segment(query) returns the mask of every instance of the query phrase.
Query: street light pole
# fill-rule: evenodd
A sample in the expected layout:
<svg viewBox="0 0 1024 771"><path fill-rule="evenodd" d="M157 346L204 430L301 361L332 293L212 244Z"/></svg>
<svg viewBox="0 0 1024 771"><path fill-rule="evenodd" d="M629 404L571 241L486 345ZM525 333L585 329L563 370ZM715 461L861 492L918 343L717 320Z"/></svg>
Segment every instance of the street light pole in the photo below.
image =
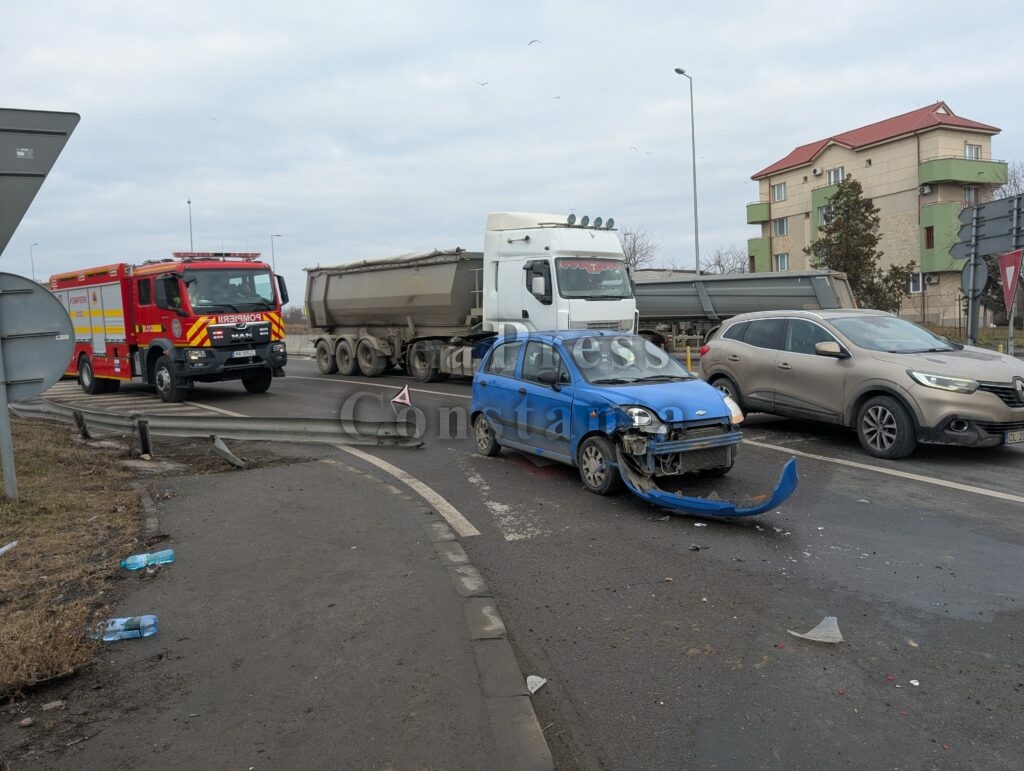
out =
<svg viewBox="0 0 1024 771"><path fill-rule="evenodd" d="M34 281L36 280L34 266L34 247L40 244L34 243L30 245L30 260L32 279Z"/></svg>
<svg viewBox="0 0 1024 771"><path fill-rule="evenodd" d="M675 68L674 72L685 77L689 80L691 125L692 178L693 182L694 235L695 249L695 264L696 274L700 276L700 259L698 213L697 175L696 166L695 133L693 87L693 78L681 68Z"/></svg>
<svg viewBox="0 0 1024 771"><path fill-rule="evenodd" d="M274 239L277 238L282 237L282 234L271 234L270 238L272 257L272 269L275 275L277 274L276 269L276 258L274 248Z"/></svg>
<svg viewBox="0 0 1024 771"><path fill-rule="evenodd" d="M187 201L189 216L190 247L190 251L194 251L193 234L192 220L191 207L191 201L189 198Z"/></svg>

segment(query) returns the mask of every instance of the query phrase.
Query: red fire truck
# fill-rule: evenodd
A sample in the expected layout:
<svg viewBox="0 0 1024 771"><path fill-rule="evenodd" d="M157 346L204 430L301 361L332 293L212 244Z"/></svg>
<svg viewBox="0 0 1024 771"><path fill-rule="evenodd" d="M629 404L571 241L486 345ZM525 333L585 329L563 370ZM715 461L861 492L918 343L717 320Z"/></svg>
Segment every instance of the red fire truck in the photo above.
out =
<svg viewBox="0 0 1024 771"><path fill-rule="evenodd" d="M119 263L51 276L49 287L67 309L74 325L76 338L75 354L65 374L76 375L83 390L90 395L118 390L121 383L137 378L154 387L164 402L183 401L193 383L240 379L249 393L265 393L275 376L283 376L287 355L280 307L289 300L283 277L273 275L270 266L259 260L259 252L175 252L172 259L149 261L137 266Z"/></svg>

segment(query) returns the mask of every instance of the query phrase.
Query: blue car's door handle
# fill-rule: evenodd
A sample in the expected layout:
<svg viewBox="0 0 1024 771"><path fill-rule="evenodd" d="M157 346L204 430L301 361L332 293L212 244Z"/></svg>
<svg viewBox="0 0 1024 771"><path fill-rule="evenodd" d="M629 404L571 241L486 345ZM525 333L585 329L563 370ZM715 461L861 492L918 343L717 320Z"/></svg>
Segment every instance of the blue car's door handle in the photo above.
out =
<svg viewBox="0 0 1024 771"><path fill-rule="evenodd" d="M521 388L517 390L520 395L526 395L527 393L526 389L524 388Z"/></svg>
<svg viewBox="0 0 1024 771"><path fill-rule="evenodd" d="M479 380L478 383L481 387L486 387L488 384L486 380Z"/></svg>

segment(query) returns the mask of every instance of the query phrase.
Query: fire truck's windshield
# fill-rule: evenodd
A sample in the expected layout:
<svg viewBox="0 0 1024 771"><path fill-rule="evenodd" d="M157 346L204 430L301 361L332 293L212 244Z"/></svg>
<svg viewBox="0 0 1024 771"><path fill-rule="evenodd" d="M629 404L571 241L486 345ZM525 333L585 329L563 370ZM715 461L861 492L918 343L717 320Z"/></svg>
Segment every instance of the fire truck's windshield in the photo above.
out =
<svg viewBox="0 0 1024 771"><path fill-rule="evenodd" d="M234 311L260 309L273 309L275 305L275 296L270 271L232 267L223 269L185 269L184 277L190 304L196 312Z"/></svg>

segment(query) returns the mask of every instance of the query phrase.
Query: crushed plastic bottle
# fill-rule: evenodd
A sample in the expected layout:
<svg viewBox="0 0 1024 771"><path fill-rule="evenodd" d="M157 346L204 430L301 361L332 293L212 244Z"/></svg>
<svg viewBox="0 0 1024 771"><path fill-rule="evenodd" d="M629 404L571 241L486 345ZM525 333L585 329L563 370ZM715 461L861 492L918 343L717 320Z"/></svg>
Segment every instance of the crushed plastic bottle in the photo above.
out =
<svg viewBox="0 0 1024 771"><path fill-rule="evenodd" d="M127 639L147 637L157 634L158 622L156 615L136 616L110 619L103 627L102 623L94 636L106 642Z"/></svg>
<svg viewBox="0 0 1024 771"><path fill-rule="evenodd" d="M173 549L168 549L147 554L140 554L132 555L120 561L120 567L130 570L138 570L151 565L173 563L175 559Z"/></svg>

